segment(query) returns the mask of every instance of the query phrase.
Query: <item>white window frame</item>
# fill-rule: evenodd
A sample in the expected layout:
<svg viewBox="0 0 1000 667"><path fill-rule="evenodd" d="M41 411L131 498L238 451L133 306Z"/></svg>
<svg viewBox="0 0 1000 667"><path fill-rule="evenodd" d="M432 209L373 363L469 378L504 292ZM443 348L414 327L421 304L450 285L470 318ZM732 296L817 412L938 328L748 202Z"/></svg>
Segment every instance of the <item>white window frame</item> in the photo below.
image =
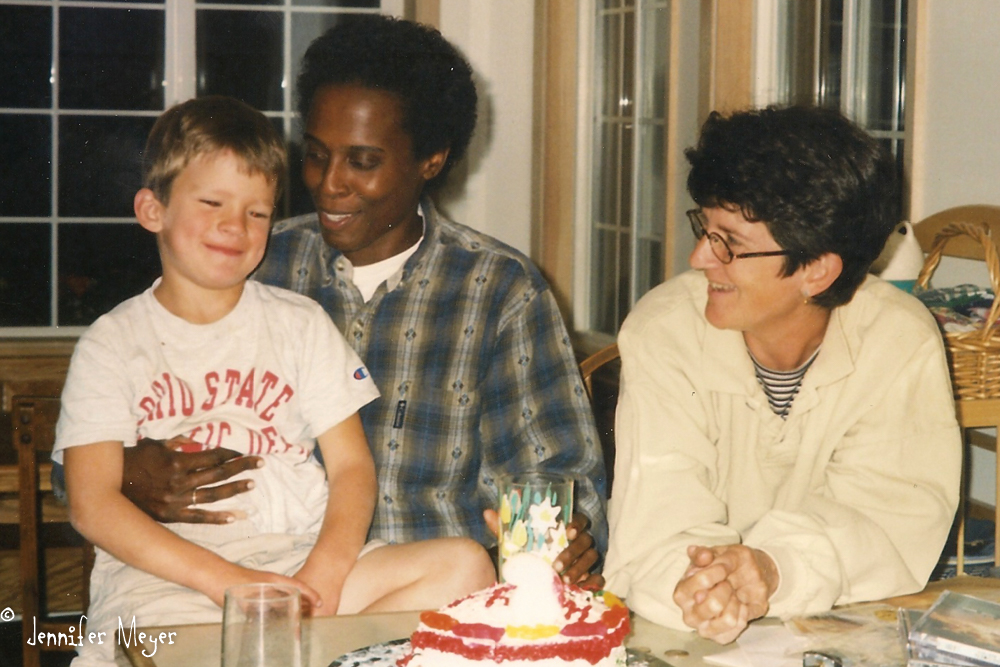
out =
<svg viewBox="0 0 1000 667"><path fill-rule="evenodd" d="M168 0L145 3L97 2L78 0L58 0L54 3L7 0L0 0L1 5L27 5L50 6L53 12L52 20L58 35L59 8L70 7L89 9L151 9L164 11L164 102L165 108L196 95L196 11L214 9L282 12L285 16L284 31L283 111L264 111L269 118L281 117L286 137L295 138L297 116L291 97L291 82L298 64L291 62L292 36L291 14L352 13L350 9L305 5L293 5L287 0L281 5L246 5L198 3L194 0ZM28 222L38 224L49 224L52 231L50 243L51 270L50 275L50 322L57 322L59 302L58 230L61 225L76 224L136 224L133 217L78 217L58 215L59 134L57 123L52 122L52 179L50 195L52 199L49 216L24 217L6 216L4 223ZM29 327L0 327L0 338L47 338L80 336L87 327L53 325ZM403 16L407 0L381 0L380 13L396 16ZM111 116L117 113L112 110L73 110L73 116ZM53 47L51 77L58 82L59 46L57 42ZM55 115L65 113L56 96L48 111L54 122ZM131 117L158 116L161 111L129 111ZM16 113L22 109L8 109ZM371 10L356 10L367 13Z"/></svg>
<svg viewBox="0 0 1000 667"><path fill-rule="evenodd" d="M754 23L755 34L754 63L755 78L753 96L755 107L786 101L790 92L789 69L785 57L789 28L786 9L788 2L798 2L802 0L756 0ZM844 7L841 64L841 87L840 111L863 127L868 128L869 123L864 102L869 88L868 74L871 69L864 66L870 53L869 30L859 30L859 26L871 24L871 0L843 0ZM812 96L814 103L820 99L820 63L819 50L821 46L819 8L821 0L812 0L817 5L814 43L815 47ZM897 141L906 149L906 136L900 121L904 114L896 113L889 130L868 129L872 136ZM897 30L895 52L902 57L906 55ZM894 91L894 105L897 109L906 100L900 98L898 86ZM899 58L896 58L893 76L898 80L901 76ZM897 16L904 0L895 0Z"/></svg>
<svg viewBox="0 0 1000 667"><path fill-rule="evenodd" d="M595 0L581 0L577 12L577 80L578 84L575 182L574 255L577 259L573 267L573 328L577 331L593 331L592 291L594 238L593 201L594 179L594 74L596 69L595 36L597 5ZM629 304L623 304L627 311L642 297L636 277L640 267L640 241L645 237L638 223L640 197L638 185L643 154L638 145L642 137L638 115L644 107L645 86L641 85L644 64L641 60L645 33L641 24L646 6L661 6L667 9L672 23L677 18L670 10L675 0L633 0L636 38L633 49L636 56L634 68L634 98L631 102L634 119L631 158L632 179L631 200L630 265L627 269L629 281ZM665 103L663 138L667 143L671 109ZM666 266L665 254L668 243L665 228L661 241L661 262ZM666 209L671 205L668 191L665 195L665 219L669 219ZM673 39L673 26L665 39ZM673 72L668 61L667 71L670 76Z"/></svg>

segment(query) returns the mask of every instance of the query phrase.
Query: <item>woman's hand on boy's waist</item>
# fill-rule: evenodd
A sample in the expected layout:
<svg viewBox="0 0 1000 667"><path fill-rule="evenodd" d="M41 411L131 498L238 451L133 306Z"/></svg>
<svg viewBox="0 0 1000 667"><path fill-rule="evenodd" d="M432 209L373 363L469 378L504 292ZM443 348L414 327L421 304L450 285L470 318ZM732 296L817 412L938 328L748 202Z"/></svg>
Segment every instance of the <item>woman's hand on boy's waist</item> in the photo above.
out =
<svg viewBox="0 0 1000 667"><path fill-rule="evenodd" d="M237 452L221 448L201 451L183 451L190 442L187 438L179 437L166 441L143 439L134 447L125 448L122 484L122 493L138 507L159 522L204 523L224 524L235 520L229 512L216 512L193 508L192 506L215 502L253 489L252 480L241 480L219 484L239 473L260 467L262 460L255 456L242 456Z"/></svg>

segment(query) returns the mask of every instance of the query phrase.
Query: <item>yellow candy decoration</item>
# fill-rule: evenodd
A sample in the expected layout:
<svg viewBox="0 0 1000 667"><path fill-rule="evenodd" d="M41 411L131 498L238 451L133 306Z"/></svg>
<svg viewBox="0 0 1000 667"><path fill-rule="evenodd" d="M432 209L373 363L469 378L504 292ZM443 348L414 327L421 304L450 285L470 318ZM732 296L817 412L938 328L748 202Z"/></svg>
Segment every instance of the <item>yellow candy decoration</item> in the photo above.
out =
<svg viewBox="0 0 1000 667"><path fill-rule="evenodd" d="M537 625L535 626L506 626L505 631L507 635L512 638L529 640L546 638L558 635L560 630L559 626L543 625Z"/></svg>
<svg viewBox="0 0 1000 667"><path fill-rule="evenodd" d="M605 604L610 608L621 607L625 606L623 602L619 598L609 591L605 590L602 593Z"/></svg>

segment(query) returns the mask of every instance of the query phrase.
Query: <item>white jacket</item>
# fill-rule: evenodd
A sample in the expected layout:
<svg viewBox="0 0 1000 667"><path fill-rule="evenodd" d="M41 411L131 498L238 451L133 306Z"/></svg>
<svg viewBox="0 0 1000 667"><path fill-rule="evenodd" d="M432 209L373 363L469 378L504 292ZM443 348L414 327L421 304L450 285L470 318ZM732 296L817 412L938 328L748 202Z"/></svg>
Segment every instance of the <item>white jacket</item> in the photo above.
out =
<svg viewBox="0 0 1000 667"><path fill-rule="evenodd" d="M634 611L656 623L686 630L671 594L688 563L686 546L740 543L766 551L776 561L782 581L771 600L769 615L786 616L822 611L836 605L920 591L940 556L957 508L962 448L942 339L932 316L916 298L871 276L849 304L833 310L820 353L806 374L786 421L775 415L757 381L741 332L714 329L704 318L708 282L700 272L688 272L652 290L634 309L621 330L622 384L616 424L617 453L613 491L609 506L610 544L604 572L609 590L623 597Z"/></svg>

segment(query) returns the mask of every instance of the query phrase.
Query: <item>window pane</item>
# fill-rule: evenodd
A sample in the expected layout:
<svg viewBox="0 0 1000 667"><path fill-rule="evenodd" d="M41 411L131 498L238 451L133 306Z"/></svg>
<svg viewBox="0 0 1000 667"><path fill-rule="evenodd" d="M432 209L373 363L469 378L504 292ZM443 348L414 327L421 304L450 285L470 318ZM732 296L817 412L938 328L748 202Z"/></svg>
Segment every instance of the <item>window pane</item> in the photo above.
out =
<svg viewBox="0 0 1000 667"><path fill-rule="evenodd" d="M86 326L124 300L139 293L151 285L161 271L154 236L135 223L119 224L64 224L59 227L58 251L59 273L59 297L58 318L60 326Z"/></svg>
<svg viewBox="0 0 1000 667"><path fill-rule="evenodd" d="M619 159L620 179L620 205L619 224L624 230L632 226L633 204L633 141L634 127L632 123L624 123L621 130L621 155Z"/></svg>
<svg viewBox="0 0 1000 667"><path fill-rule="evenodd" d="M60 104L61 108L159 110L163 109L164 47L164 10L127 9L63 8L60 12Z"/></svg>
<svg viewBox="0 0 1000 667"><path fill-rule="evenodd" d="M657 285L663 280L663 247L661 241L639 240L638 250L640 255L638 261L638 273L636 279L637 284L636 288L638 294L644 294Z"/></svg>
<svg viewBox="0 0 1000 667"><path fill-rule="evenodd" d="M638 195L637 228L640 235L662 237L665 227L666 195L665 139L663 126L658 124L643 124L640 128L641 132L638 145L640 151L639 172L642 176L637 182Z"/></svg>
<svg viewBox="0 0 1000 667"><path fill-rule="evenodd" d="M148 134L155 120L151 117L64 117L60 119L59 192L58 216L133 217L133 197L141 185L141 154Z"/></svg>
<svg viewBox="0 0 1000 667"><path fill-rule="evenodd" d="M290 171L286 199L288 208L285 212L285 217L290 217L316 211L312 201L311 196L304 183L301 176L301 169L303 153L303 147L301 142L292 142L288 144Z"/></svg>
<svg viewBox="0 0 1000 667"><path fill-rule="evenodd" d="M819 105L831 108L839 108L840 104L841 76L841 56L843 45L843 5L842 0L823 0L821 10L823 14L822 23L824 28L821 35L819 85Z"/></svg>
<svg viewBox="0 0 1000 667"><path fill-rule="evenodd" d="M0 164L4 165L3 176L0 180L0 216L47 216L51 214L51 178L50 171L51 149L51 118L47 115L0 115Z"/></svg>
<svg viewBox="0 0 1000 667"><path fill-rule="evenodd" d="M609 14L599 18L598 38L603 50L602 57L596 65L598 69L597 79L599 87L598 109L604 116L616 116L623 112L620 108L622 101L621 83L623 66L621 48L621 17L616 14Z"/></svg>
<svg viewBox="0 0 1000 667"><path fill-rule="evenodd" d="M197 95L216 94L233 96L260 110L283 110L282 84L283 16L278 12L247 11L198 10L196 31L198 72Z"/></svg>
<svg viewBox="0 0 1000 667"><path fill-rule="evenodd" d="M619 249L618 271L615 275L616 299L614 306L614 328L607 333L615 333L620 327L631 305L630 294L630 283L632 272L631 252L632 250L630 230L624 227L619 237Z"/></svg>
<svg viewBox="0 0 1000 667"><path fill-rule="evenodd" d="M335 7L344 8L369 8L376 9L380 8L380 0L292 0L292 4L296 6L302 6L306 5L313 6Z"/></svg>
<svg viewBox="0 0 1000 667"><path fill-rule="evenodd" d="M616 315L617 285L619 278L617 263L617 233L606 230L597 230L594 235L593 258L591 265L593 271L591 284L592 304L592 317L593 328L598 331L613 334L617 332Z"/></svg>
<svg viewBox="0 0 1000 667"><path fill-rule="evenodd" d="M868 28L867 36L859 36L859 40L868 42L868 58L859 58L859 66L866 69L856 75L859 80L867 82L867 87L860 99L863 108L857 110L857 118L866 120L866 128L878 130L892 130L902 125L901 109L902 91L906 49L906 29L905 16L896 16L896 0L873 0L868 26L859 26L859 31Z"/></svg>
<svg viewBox="0 0 1000 667"><path fill-rule="evenodd" d="M223 5L228 4L251 5L278 5L282 4L282 0L197 0L201 4L208 2L212 4L221 4Z"/></svg>
<svg viewBox="0 0 1000 667"><path fill-rule="evenodd" d="M294 13L292 17L292 26L291 69L293 73L292 90L292 104L297 104L297 83L296 78L302 58L305 52L314 39L318 37L336 24L340 15L326 13L322 14L302 13Z"/></svg>
<svg viewBox="0 0 1000 667"><path fill-rule="evenodd" d="M0 70L0 107L47 108L51 106L52 85L50 80L52 65L52 9L47 7L0 6L0 62L4 63Z"/></svg>
<svg viewBox="0 0 1000 667"><path fill-rule="evenodd" d="M623 49L622 66L622 83L620 112L621 116L632 116L635 112L635 64L636 54L635 50L636 34L636 23L634 10L630 10L623 15L623 28L622 45Z"/></svg>
<svg viewBox="0 0 1000 667"><path fill-rule="evenodd" d="M25 326L50 326L50 280L51 270L50 255L51 229L48 224L29 224L1 223L0 228L0 326L8 327Z"/></svg>
<svg viewBox="0 0 1000 667"><path fill-rule="evenodd" d="M619 129L619 124L606 123L599 126L598 144L595 148L595 156L594 191L596 198L594 209L595 213L595 220L598 224L611 225L619 225L619 213L618 196L621 177L621 167Z"/></svg>
<svg viewBox="0 0 1000 667"><path fill-rule="evenodd" d="M670 46L670 14L665 7L658 7L643 12L643 53L642 62L643 74L641 78L643 106L639 113L645 118L654 118L661 119L666 116L668 67L667 63Z"/></svg>

